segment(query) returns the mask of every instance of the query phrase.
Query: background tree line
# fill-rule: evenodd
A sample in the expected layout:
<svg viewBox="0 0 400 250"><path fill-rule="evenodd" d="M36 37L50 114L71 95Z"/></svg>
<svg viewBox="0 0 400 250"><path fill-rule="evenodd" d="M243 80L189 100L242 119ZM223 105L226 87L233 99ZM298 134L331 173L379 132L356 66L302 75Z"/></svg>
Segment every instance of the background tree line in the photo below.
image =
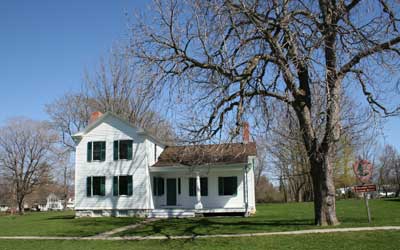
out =
<svg viewBox="0 0 400 250"><path fill-rule="evenodd" d="M143 72L136 71L131 66L126 48L122 47L114 47L106 59L101 59L98 66L91 73L85 72L85 76L81 91L66 93L44 107L49 117L50 121L34 121L27 118L14 118L6 122L0 130L0 183L1 187L0 202L16 208L22 215L24 211L24 204L32 205L46 198L37 194L43 193L47 195L52 192L56 193L65 202L64 208L73 191L73 184L74 172L73 165L75 146L72 135L85 128L88 124L90 116L94 111L107 112L113 112L134 125L144 128L168 143L173 143L176 134L167 119L157 111L153 93L144 87L147 80Z"/></svg>

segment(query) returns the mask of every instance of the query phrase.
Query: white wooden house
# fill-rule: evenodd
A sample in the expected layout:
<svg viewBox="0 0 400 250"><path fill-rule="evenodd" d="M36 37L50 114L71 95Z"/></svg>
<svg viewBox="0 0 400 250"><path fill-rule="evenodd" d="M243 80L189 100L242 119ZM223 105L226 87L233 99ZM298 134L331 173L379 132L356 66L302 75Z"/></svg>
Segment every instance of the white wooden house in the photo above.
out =
<svg viewBox="0 0 400 250"><path fill-rule="evenodd" d="M47 199L45 211L52 211L63 210L64 207L63 203L65 202L58 197L58 196L53 193L50 193L47 197Z"/></svg>
<svg viewBox="0 0 400 250"><path fill-rule="evenodd" d="M210 145L184 146L168 146L144 130L131 125L126 121L109 112L103 114L96 112L92 117L88 127L73 136L76 143L75 184L75 204L76 216L130 216L137 215L153 217L188 217L206 213L237 213L248 215L255 212L254 175L254 170L256 159L256 144L248 141L248 126L245 130L245 141L241 143Z"/></svg>

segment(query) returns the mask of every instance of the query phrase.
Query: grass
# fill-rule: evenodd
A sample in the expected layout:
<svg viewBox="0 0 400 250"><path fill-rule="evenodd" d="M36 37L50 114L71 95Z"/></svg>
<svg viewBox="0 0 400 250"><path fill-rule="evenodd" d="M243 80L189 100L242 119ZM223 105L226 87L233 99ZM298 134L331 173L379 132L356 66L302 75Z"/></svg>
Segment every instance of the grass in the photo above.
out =
<svg viewBox="0 0 400 250"><path fill-rule="evenodd" d="M315 228L313 224L313 203L290 203L288 204L266 204L258 205L256 215L248 218L238 217L213 217L158 220L138 228L121 232L119 236L176 235L234 234L239 233L285 231L308 229ZM75 219L73 211L65 212L43 212L29 213L23 216L0 216L0 236L90 236L116 228L136 223L143 219L137 218L116 218L112 217L94 218L83 218ZM362 200L337 201L337 214L341 222L340 227L358 227L369 226L400 225L400 199L389 199L385 200L370 200L373 221L370 225L367 221L365 207Z"/></svg>
<svg viewBox="0 0 400 250"><path fill-rule="evenodd" d="M117 235L121 236L137 236L160 235L194 235L217 234L229 234L259 232L288 231L317 228L313 224L313 203L289 203L287 204L267 204L257 205L257 214L249 218L237 217L211 217L161 220L141 226L140 228L124 231ZM385 200L370 200L370 204L372 216L372 223L368 224L365 206L363 200L345 200L337 202L337 215L341 223L338 227L357 227L372 226L395 225L400 225L400 199L389 199Z"/></svg>
<svg viewBox="0 0 400 250"><path fill-rule="evenodd" d="M142 219L134 217L132 218L116 218L112 217L94 218L74 218L74 211L66 211L64 212L32 212L22 216L16 215L0 216L0 236L90 236L116 228L136 223Z"/></svg>
<svg viewBox="0 0 400 250"><path fill-rule="evenodd" d="M37 240L4 240L0 241L0 250L9 250L14 249L25 250L29 249L42 250L55 249L60 250L91 249L95 250L110 249L114 250L133 249L137 250L148 249L148 250L155 249L159 250L168 249L187 249L198 250L223 249L235 250L244 249L248 250L267 249L275 249L279 250L288 249L306 249L313 250L322 249L326 250L343 249L350 250L369 249L392 250L398 250L400 243L400 231L377 231L375 232L364 232L321 234L298 235L288 236L257 237L233 238L198 239L194 240L166 240L160 241L156 240L134 241L61 241L45 240L41 241Z"/></svg>

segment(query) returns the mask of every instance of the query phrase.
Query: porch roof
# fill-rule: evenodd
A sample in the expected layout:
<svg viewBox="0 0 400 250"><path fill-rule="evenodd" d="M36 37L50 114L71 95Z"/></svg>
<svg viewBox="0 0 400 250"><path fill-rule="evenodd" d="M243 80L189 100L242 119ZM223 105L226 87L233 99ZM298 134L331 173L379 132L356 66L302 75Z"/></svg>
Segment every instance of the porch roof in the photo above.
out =
<svg viewBox="0 0 400 250"><path fill-rule="evenodd" d="M151 167L185 166L194 166L210 164L220 165L221 164L225 164L248 163L248 156L256 156L256 145L253 141L248 143L235 143L219 144L201 145L179 146L167 146L158 158L158 161Z"/></svg>

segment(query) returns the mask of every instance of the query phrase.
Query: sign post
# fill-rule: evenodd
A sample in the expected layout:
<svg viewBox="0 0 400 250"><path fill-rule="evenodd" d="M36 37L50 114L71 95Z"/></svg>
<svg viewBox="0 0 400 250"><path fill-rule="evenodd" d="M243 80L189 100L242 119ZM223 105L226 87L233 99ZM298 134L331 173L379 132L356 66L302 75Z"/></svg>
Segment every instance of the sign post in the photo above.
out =
<svg viewBox="0 0 400 250"><path fill-rule="evenodd" d="M367 209L368 222L371 223L371 215L368 200L368 192L371 192L376 191L376 185L371 184L367 184L370 180L372 176L373 165L368 161L366 160L357 160L353 165L353 169L356 176L360 181L362 185L354 187L354 191L363 193L363 194L365 201L366 211Z"/></svg>
<svg viewBox="0 0 400 250"><path fill-rule="evenodd" d="M365 203L367 210L368 222L371 223L371 216L369 206L368 199L368 195L365 191L363 194L364 194Z"/></svg>

